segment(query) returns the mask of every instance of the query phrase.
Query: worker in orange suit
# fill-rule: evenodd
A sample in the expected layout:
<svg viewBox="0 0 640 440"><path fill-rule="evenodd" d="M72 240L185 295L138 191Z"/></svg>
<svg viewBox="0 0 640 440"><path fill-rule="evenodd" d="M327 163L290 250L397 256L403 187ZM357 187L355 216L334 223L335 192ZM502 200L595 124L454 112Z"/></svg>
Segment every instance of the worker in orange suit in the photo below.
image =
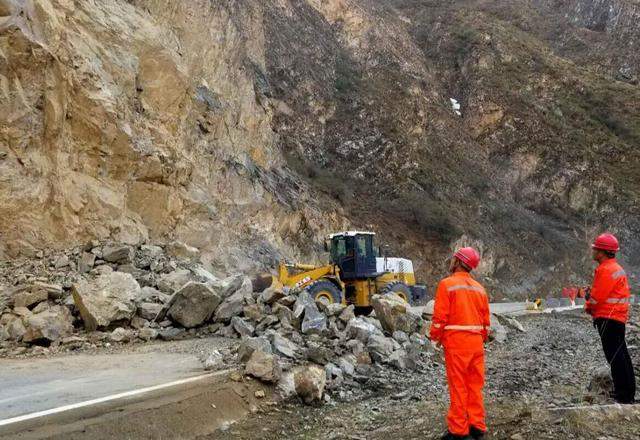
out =
<svg viewBox="0 0 640 440"><path fill-rule="evenodd" d="M442 438L443 440L464 439L468 438L481 439L486 434L485 414L483 398L483 389L485 377L484 344L487 340L490 320L488 296L482 285L472 278L470 272L477 267L481 257L475 249L467 247L458 250L451 260L449 268L451 275L440 282L437 288L430 335L431 340L444 348L446 371L450 395L450 406L447 416L448 431Z"/></svg>
<svg viewBox="0 0 640 440"><path fill-rule="evenodd" d="M618 403L627 404L634 403L636 387L633 365L626 345L625 334L625 326L628 319L630 302L630 291L626 274L623 268L616 260L616 254L619 250L619 242L614 235L606 233L597 237L592 246L592 257L599 264L594 273L594 278L585 306L585 311L593 317L593 322L600 336L605 357L610 366L614 387L614 398Z"/></svg>

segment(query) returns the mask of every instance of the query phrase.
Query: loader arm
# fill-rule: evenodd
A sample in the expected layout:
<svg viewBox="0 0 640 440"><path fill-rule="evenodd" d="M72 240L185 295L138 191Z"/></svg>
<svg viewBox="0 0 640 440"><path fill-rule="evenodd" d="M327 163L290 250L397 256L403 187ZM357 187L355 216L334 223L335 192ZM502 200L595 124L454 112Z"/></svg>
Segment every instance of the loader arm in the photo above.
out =
<svg viewBox="0 0 640 440"><path fill-rule="evenodd" d="M300 264L291 264L289 265L281 262L279 266L278 275L278 281L284 286L292 288L301 288L319 279L328 275L336 275L336 269L334 265L319 266ZM290 273L291 268L296 273Z"/></svg>

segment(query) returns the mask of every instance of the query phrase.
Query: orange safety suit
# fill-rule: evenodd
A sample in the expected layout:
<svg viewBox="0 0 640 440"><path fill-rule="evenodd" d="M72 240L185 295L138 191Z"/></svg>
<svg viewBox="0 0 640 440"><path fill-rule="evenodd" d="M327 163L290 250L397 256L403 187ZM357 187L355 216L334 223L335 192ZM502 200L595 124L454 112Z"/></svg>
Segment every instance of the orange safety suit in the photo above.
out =
<svg viewBox="0 0 640 440"><path fill-rule="evenodd" d="M485 415L483 398L484 374L484 343L487 339L490 325L489 303L485 289L466 272L460 271L444 279L439 283L436 293L434 311L430 333L430 337L433 341L441 343L444 348L446 369L450 395L450 406L447 417L448 430L453 434L462 436L469 435L469 425L486 432Z"/></svg>
<svg viewBox="0 0 640 440"><path fill-rule="evenodd" d="M594 319L599 318L612 319L623 323L627 322L629 310L630 298L630 291L626 274L623 268L622 268L614 258L603 261L595 270L594 277L589 299L585 304L585 310L592 315Z"/></svg>

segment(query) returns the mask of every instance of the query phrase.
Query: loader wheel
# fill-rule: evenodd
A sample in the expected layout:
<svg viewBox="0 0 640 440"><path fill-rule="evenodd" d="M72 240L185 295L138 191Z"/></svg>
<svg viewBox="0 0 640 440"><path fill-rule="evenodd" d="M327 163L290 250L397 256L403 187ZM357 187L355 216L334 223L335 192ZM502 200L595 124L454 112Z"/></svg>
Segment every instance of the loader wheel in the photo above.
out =
<svg viewBox="0 0 640 440"><path fill-rule="evenodd" d="M412 304L413 300L413 296L410 287L403 283L398 281L389 283L385 286L382 292L384 294L390 293L394 293L401 297L406 303Z"/></svg>
<svg viewBox="0 0 640 440"><path fill-rule="evenodd" d="M342 293L332 282L328 281L321 281L323 280L315 282L306 288L308 292L315 301L325 301L328 303L342 303Z"/></svg>

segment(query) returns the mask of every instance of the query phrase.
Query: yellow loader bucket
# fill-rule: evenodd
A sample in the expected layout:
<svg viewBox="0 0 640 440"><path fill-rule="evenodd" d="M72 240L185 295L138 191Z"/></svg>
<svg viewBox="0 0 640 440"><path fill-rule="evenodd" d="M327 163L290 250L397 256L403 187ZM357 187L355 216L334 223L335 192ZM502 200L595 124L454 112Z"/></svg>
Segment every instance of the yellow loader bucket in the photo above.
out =
<svg viewBox="0 0 640 440"><path fill-rule="evenodd" d="M267 273L263 273L258 275L252 279L253 292L262 292L267 289L272 287L275 288L282 288L283 284L273 275Z"/></svg>

